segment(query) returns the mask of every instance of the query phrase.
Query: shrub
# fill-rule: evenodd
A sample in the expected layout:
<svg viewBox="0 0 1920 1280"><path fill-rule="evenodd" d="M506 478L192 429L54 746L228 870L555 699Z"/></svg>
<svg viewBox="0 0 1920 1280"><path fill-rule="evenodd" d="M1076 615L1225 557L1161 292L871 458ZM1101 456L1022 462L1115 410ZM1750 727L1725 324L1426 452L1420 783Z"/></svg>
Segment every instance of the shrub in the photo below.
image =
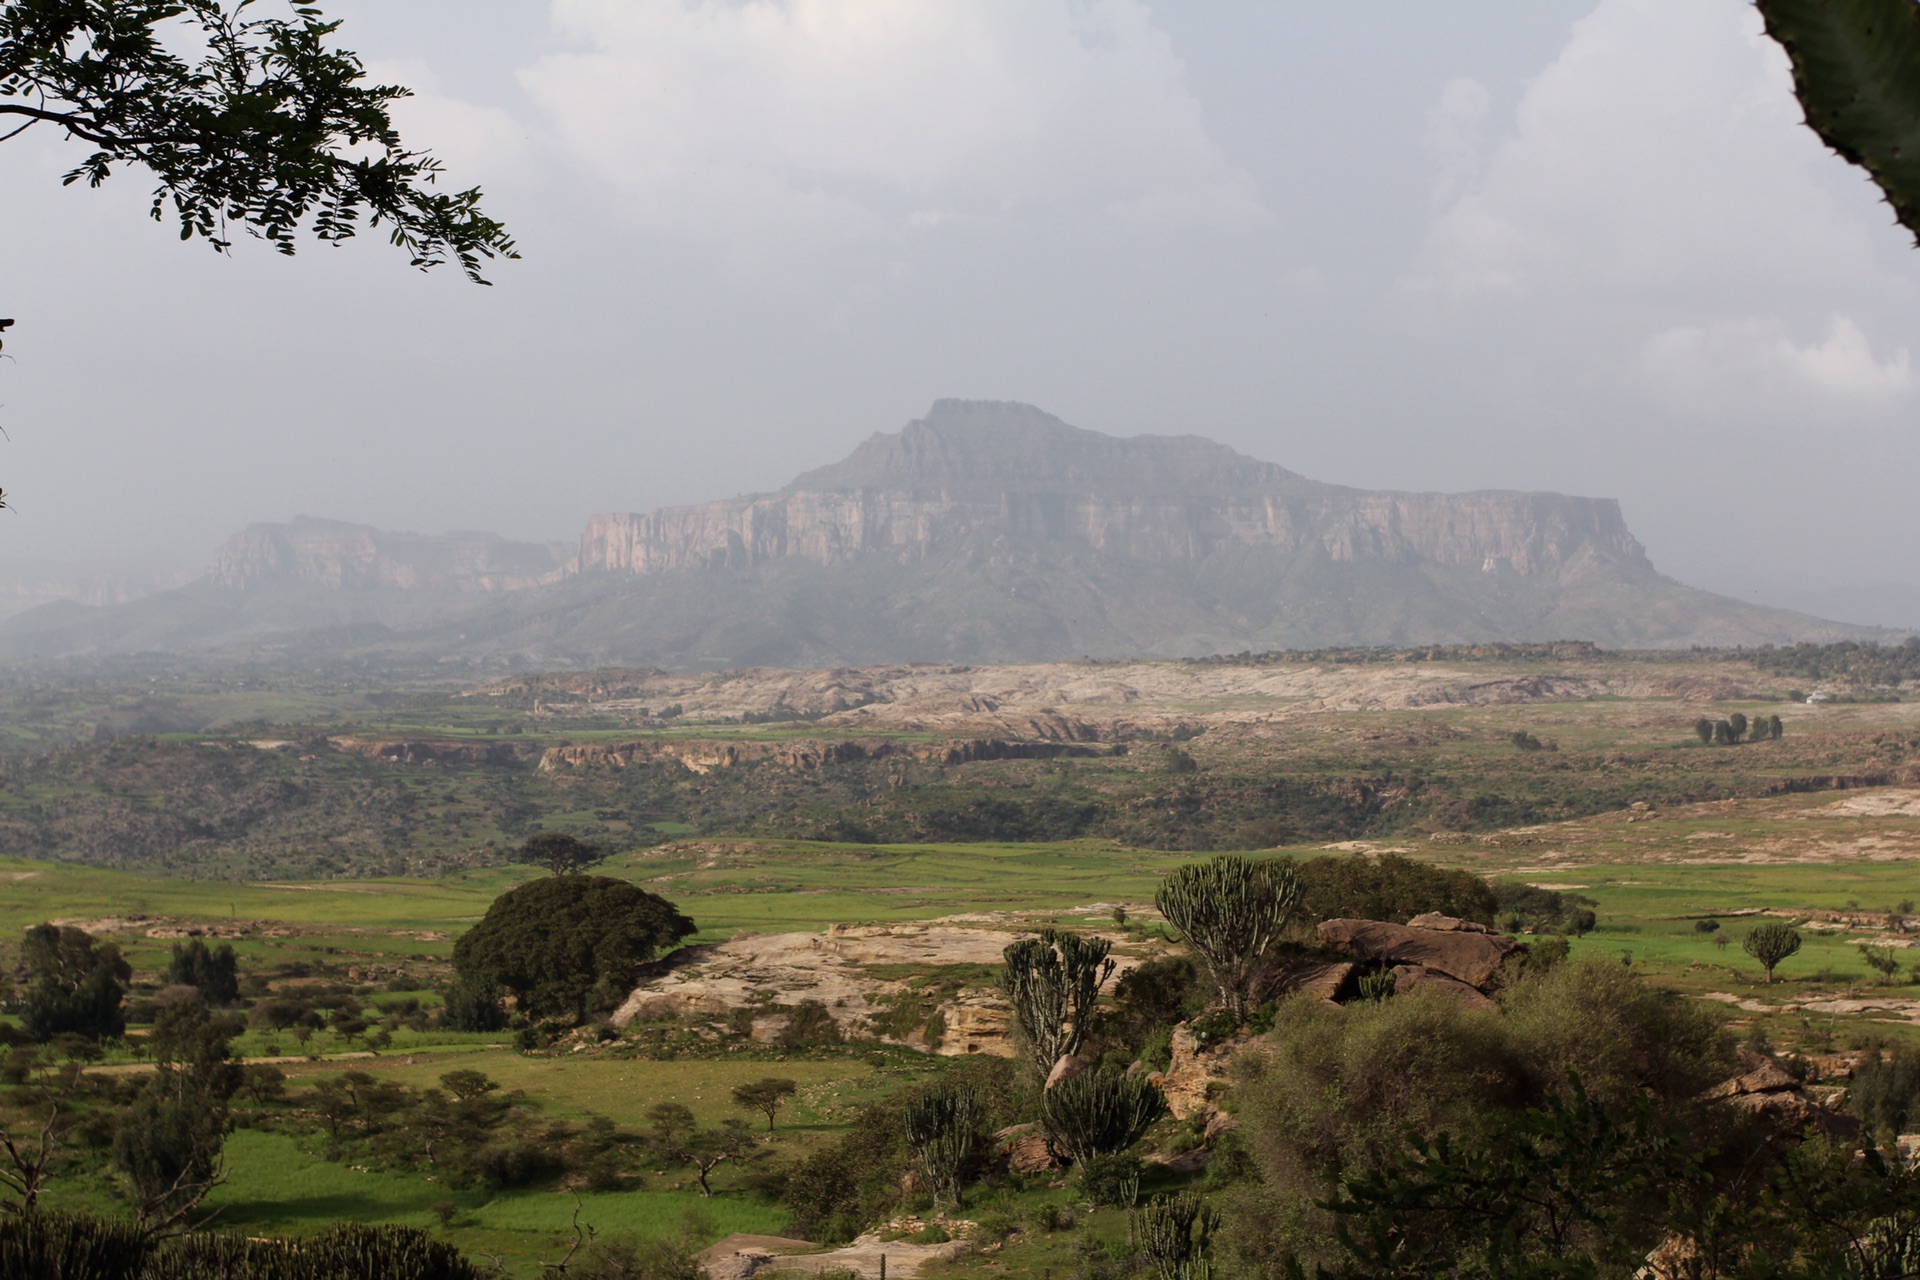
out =
<svg viewBox="0 0 1920 1280"><path fill-rule="evenodd" d="M1433 911L1491 926L1499 906L1493 889L1470 872L1433 866L1396 854L1340 854L1311 859L1299 864L1302 913L1315 920L1340 918L1381 920L1401 924L1419 914Z"/></svg>
<svg viewBox="0 0 1920 1280"><path fill-rule="evenodd" d="M485 972L456 977L446 993L440 1016L441 1025L456 1031L489 1033L506 1029L507 1017L502 1001L504 993L498 982Z"/></svg>
<svg viewBox="0 0 1920 1280"><path fill-rule="evenodd" d="M810 999L793 1006L779 1034L779 1042L784 1048L795 1049L816 1045L840 1043L843 1038L840 1028L825 1005L818 1000Z"/></svg>

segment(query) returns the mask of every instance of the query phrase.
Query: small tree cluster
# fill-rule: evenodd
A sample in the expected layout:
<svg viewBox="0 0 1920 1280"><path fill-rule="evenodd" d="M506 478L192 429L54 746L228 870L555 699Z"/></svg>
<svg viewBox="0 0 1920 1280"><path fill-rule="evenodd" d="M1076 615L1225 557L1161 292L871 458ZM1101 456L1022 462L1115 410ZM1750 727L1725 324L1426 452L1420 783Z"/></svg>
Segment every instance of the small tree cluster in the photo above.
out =
<svg viewBox="0 0 1920 1280"><path fill-rule="evenodd" d="M166 975L168 984L193 986L207 1004L217 1006L231 1004L239 998L238 961L232 946L228 942L211 949L202 938L191 938L185 945L175 944L172 949Z"/></svg>
<svg viewBox="0 0 1920 1280"><path fill-rule="evenodd" d="M1724 719L1716 720L1702 716L1694 722L1694 732L1703 745L1736 745L1743 742L1776 741L1784 736L1784 723L1779 715L1757 716L1751 721L1742 713L1736 712Z"/></svg>

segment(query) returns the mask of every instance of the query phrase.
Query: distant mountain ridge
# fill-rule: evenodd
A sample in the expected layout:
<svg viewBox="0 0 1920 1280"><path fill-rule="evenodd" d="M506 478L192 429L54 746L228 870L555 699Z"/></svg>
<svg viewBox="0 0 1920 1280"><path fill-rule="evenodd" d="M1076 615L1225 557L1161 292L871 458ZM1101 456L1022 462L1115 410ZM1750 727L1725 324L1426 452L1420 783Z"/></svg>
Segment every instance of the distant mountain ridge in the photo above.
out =
<svg viewBox="0 0 1920 1280"><path fill-rule="evenodd" d="M228 541L205 576L182 588L106 609L51 605L0 624L0 658L163 651L294 658L371 657L532 669L607 664L692 668L1194 655L1248 649L1579 639L1619 648L1863 639L1887 634L1712 595L1659 575L1613 500L1500 490L1453 494L1368 491L1318 482L1195 435L1103 436L1013 402L944 400L900 431L874 435L840 462L806 472L777 493L590 518L576 550L479 534L415 535L312 519L249 528Z"/></svg>
<svg viewBox="0 0 1920 1280"><path fill-rule="evenodd" d="M594 516L582 541L577 568L643 574L695 568L743 568L789 556L829 565L875 554L918 561L981 534L1040 540L1157 563L1197 562L1229 549L1271 549L1293 557L1319 550L1338 563L1372 560L1411 563L1423 560L1534 575L1559 571L1592 554L1651 569L1614 500L1496 491L1452 495L1372 492L1318 483L1197 436L1112 437L1070 426L1036 408L1016 403L943 400L899 433L875 435L840 463L806 473L779 493L656 511Z"/></svg>

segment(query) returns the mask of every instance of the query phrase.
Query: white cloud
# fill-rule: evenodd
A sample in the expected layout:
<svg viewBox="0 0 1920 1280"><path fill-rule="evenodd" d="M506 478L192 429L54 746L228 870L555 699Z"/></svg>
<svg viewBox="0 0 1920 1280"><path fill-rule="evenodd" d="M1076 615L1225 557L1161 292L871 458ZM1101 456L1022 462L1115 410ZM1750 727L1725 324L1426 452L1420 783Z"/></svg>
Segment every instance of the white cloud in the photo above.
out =
<svg viewBox="0 0 1920 1280"><path fill-rule="evenodd" d="M1251 178L1231 165L1208 135L1197 102L1182 83L1183 68L1140 0L940 0L911 4L858 0L553 0L554 25L582 50L545 56L521 73L523 86L548 114L560 146L624 191L632 208L654 228L719 240L840 239L1018 218L1053 209L1099 213L1130 224L1246 223L1265 217Z"/></svg>
<svg viewBox="0 0 1920 1280"><path fill-rule="evenodd" d="M1823 340L1797 343L1777 323L1749 318L1725 319L1702 325L1678 325L1654 335L1644 346L1638 363L1651 388L1672 407L1691 413L1723 412L1730 408L1752 413L1771 409L1810 410L1836 401L1872 408L1903 397L1915 388L1909 350L1900 346L1883 359L1876 356L1865 333L1850 317L1831 316Z"/></svg>
<svg viewBox="0 0 1920 1280"><path fill-rule="evenodd" d="M469 185L482 173L497 179L504 170L518 168L529 160L533 135L529 127L503 108L474 103L445 93L440 78L428 62L417 59L385 59L368 63L368 79L379 83L406 85L413 94L396 102L391 110L402 139L412 146L427 146L447 167L452 190Z"/></svg>
<svg viewBox="0 0 1920 1280"><path fill-rule="evenodd" d="M1445 210L1433 227L1422 283L1458 297L1486 289L1535 293L1577 283L1619 294L1719 279L1730 273L1805 276L1816 260L1820 277L1856 267L1866 245L1809 171L1835 162L1801 125L1783 53L1761 33L1753 9L1734 0L1605 0L1577 29L1562 55L1530 85L1517 110L1513 134L1499 146L1482 179Z"/></svg>

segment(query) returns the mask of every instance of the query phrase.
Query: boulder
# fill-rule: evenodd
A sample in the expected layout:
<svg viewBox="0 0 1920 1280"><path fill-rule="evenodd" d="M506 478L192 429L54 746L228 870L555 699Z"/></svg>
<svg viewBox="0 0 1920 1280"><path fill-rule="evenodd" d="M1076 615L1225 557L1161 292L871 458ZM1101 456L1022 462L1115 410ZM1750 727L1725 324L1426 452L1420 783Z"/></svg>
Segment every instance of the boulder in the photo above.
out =
<svg viewBox="0 0 1920 1280"><path fill-rule="evenodd" d="M1770 1057L1743 1049L1740 1056L1743 1073L1706 1091L1704 1099L1724 1101L1737 1110L1750 1114L1781 1132L1799 1134L1814 1131L1845 1138L1856 1137L1861 1127L1854 1117L1828 1108L1809 1095L1801 1082Z"/></svg>
<svg viewBox="0 0 1920 1280"><path fill-rule="evenodd" d="M1519 949L1519 943L1502 935L1460 929L1418 928L1369 920L1335 919L1322 922L1318 930L1321 945L1371 962L1389 965L1413 965L1438 972L1473 987L1484 988L1491 982L1506 957Z"/></svg>
<svg viewBox="0 0 1920 1280"><path fill-rule="evenodd" d="M1088 1069L1088 1063L1078 1056L1067 1054L1060 1057L1053 1065L1044 1083L1043 1090L1048 1092L1057 1085L1085 1074Z"/></svg>
<svg viewBox="0 0 1920 1280"><path fill-rule="evenodd" d="M1211 1152L1204 1147L1199 1147L1174 1155L1158 1152L1150 1153L1143 1158L1143 1163L1157 1167L1178 1175L1191 1176L1204 1172L1211 1159Z"/></svg>
<svg viewBox="0 0 1920 1280"><path fill-rule="evenodd" d="M1395 994L1402 994L1418 989L1437 991L1453 998L1470 1008L1492 1008L1494 1003L1477 988L1439 971L1418 965L1400 964L1392 969L1395 976Z"/></svg>
<svg viewBox="0 0 1920 1280"><path fill-rule="evenodd" d="M1059 1167L1045 1135L1038 1125L1028 1123L1009 1127L994 1134L997 1149L1006 1157L1010 1171L1017 1174L1030 1175L1052 1172Z"/></svg>
<svg viewBox="0 0 1920 1280"><path fill-rule="evenodd" d="M1207 1123L1203 1137L1205 1144L1210 1147L1220 1138L1238 1129L1237 1118L1231 1113L1217 1110Z"/></svg>
<svg viewBox="0 0 1920 1280"><path fill-rule="evenodd" d="M1255 995L1256 1003L1263 1003L1289 994L1300 993L1334 1001L1349 981L1357 966L1351 962L1296 959L1275 966L1263 975Z"/></svg>
<svg viewBox="0 0 1920 1280"><path fill-rule="evenodd" d="M1407 922L1407 927L1452 932L1469 932L1485 934L1494 934L1494 930L1482 924L1444 915L1438 912L1427 912L1414 917Z"/></svg>

